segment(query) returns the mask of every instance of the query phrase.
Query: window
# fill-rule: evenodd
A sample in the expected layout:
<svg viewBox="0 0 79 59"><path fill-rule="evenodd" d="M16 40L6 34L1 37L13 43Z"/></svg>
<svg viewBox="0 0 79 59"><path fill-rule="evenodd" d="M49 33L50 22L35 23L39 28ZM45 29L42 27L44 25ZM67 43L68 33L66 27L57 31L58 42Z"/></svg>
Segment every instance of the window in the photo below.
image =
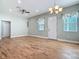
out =
<svg viewBox="0 0 79 59"><path fill-rule="evenodd" d="M37 20L37 25L38 31L44 31L44 24L45 26L44 20L45 19L41 18Z"/></svg>
<svg viewBox="0 0 79 59"><path fill-rule="evenodd" d="M64 31L73 32L77 32L77 26L78 28L77 23L77 18L78 18L77 14L74 15L66 14L64 18Z"/></svg>

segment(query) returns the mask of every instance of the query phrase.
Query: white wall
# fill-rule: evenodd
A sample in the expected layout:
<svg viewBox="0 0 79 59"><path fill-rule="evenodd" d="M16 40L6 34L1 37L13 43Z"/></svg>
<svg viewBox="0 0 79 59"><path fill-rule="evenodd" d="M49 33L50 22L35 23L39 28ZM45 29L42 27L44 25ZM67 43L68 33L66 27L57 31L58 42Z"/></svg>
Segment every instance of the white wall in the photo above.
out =
<svg viewBox="0 0 79 59"><path fill-rule="evenodd" d="M27 26L27 19L23 17L19 16L14 16L8 15L4 14L6 15L2 14L4 15L0 15L0 20L10 21L11 21L11 35L12 39L13 37L26 36L27 36L28 29ZM0 22L0 38L1 36L1 21Z"/></svg>
<svg viewBox="0 0 79 59"><path fill-rule="evenodd" d="M0 40L1 38L1 20L0 22Z"/></svg>
<svg viewBox="0 0 79 59"><path fill-rule="evenodd" d="M0 13L2 13L3 6L2 5L2 0L0 0Z"/></svg>

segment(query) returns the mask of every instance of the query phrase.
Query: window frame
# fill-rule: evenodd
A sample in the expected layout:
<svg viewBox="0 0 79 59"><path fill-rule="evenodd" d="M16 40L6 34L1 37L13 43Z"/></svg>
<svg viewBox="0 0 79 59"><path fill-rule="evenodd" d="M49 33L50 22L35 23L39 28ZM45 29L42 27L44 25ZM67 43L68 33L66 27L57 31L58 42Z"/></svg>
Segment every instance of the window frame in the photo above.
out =
<svg viewBox="0 0 79 59"><path fill-rule="evenodd" d="M40 31L40 32L45 30L45 19L43 18L38 18L37 23L37 30ZM42 21L43 19L43 23L39 23ZM40 28L43 26L43 29Z"/></svg>
<svg viewBox="0 0 79 59"><path fill-rule="evenodd" d="M77 21L78 20L78 13L74 13L74 14L66 14L63 16L63 19L64 21L63 22L64 22L64 30L65 32L77 32L78 31L78 22ZM76 17L76 19L75 22L70 22L70 20L68 21L68 19L67 19L68 17ZM73 25L76 26L75 30L72 29L70 30L70 27L73 27ZM66 23L65 21L67 21ZM74 24L72 25L72 24ZM71 25L71 26L70 25Z"/></svg>

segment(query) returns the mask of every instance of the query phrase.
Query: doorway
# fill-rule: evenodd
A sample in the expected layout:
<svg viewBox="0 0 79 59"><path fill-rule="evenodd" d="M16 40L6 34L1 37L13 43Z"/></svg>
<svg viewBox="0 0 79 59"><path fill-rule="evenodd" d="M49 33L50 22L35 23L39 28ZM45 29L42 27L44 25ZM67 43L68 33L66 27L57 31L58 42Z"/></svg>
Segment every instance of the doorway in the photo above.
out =
<svg viewBox="0 0 79 59"><path fill-rule="evenodd" d="M48 20L48 38L51 39L57 39L57 20L56 16L51 16L53 17L49 17Z"/></svg>
<svg viewBox="0 0 79 59"><path fill-rule="evenodd" d="M11 28L11 22L9 21L1 21L1 37L2 39L9 38L10 38Z"/></svg>

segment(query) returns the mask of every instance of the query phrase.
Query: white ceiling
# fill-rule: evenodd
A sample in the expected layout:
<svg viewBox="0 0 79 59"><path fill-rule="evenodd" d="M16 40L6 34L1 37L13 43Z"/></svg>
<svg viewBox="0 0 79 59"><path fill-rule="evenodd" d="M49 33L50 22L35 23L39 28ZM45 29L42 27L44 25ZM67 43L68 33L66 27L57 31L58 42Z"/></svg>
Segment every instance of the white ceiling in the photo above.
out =
<svg viewBox="0 0 79 59"><path fill-rule="evenodd" d="M54 5L53 0L21 0L21 4L18 4L18 0L2 0L0 1L2 5L2 9L4 9L2 11L6 13L17 14L19 14L19 12L18 12L16 7L19 6L27 10L28 11L32 12L31 13L27 15L28 14L22 15L25 16L30 17L38 15L49 11L48 10L49 7ZM55 0L57 5L60 5L62 7L66 7L79 3L79 0ZM38 11L40 12L36 12L36 10ZM10 8L10 12L9 10ZM12 10L11 11L11 9L12 9Z"/></svg>

